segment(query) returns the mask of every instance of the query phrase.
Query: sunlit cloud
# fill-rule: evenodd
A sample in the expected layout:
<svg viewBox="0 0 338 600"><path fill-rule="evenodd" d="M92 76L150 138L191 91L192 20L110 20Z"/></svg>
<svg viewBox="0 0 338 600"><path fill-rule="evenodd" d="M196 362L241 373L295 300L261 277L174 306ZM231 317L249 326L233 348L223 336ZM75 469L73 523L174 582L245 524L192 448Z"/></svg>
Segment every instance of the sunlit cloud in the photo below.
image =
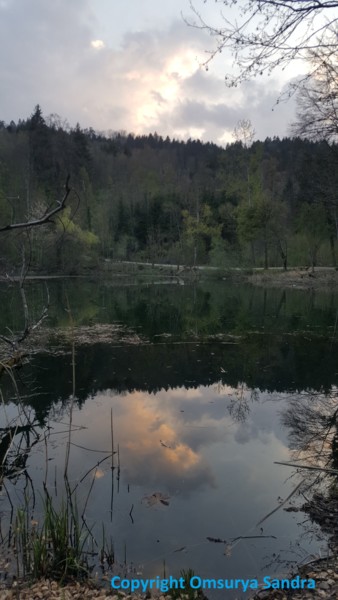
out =
<svg viewBox="0 0 338 600"><path fill-rule="evenodd" d="M169 58L166 68L166 70L170 75L175 75L181 79L184 79L193 75L199 69L199 65L197 61L196 56L191 50L185 50L185 53L175 55Z"/></svg>
<svg viewBox="0 0 338 600"><path fill-rule="evenodd" d="M102 469L98 468L94 471L94 478L96 479L100 479L105 476L105 472Z"/></svg>
<svg viewBox="0 0 338 600"><path fill-rule="evenodd" d="M107 423L110 419L110 410L107 406L107 419L101 417L104 407L113 397L114 407L114 423L118 424L114 438L117 444L120 440L121 454L121 466L124 472L124 476L130 484L141 484L146 480L155 485L156 481L165 479L169 491L176 489L179 481L184 477L187 492L207 486L214 487L214 478L211 467L206 462L198 448L193 448L183 436L183 431L181 413L174 409L174 398L167 404L170 394L162 392L155 402L150 394L143 392L135 392L128 394L128 398L116 397L112 392L97 395L92 405L86 407L86 419L90 420L92 429L81 433L81 446L88 448L97 448L97 439L100 439L101 449L108 448L111 443L111 433ZM100 469L95 470L94 478L100 478L104 476L106 469ZM95 432L95 440L92 436L90 432ZM99 404L100 410L95 409Z"/></svg>
<svg viewBox="0 0 338 600"><path fill-rule="evenodd" d="M100 49L104 48L105 45L103 41L98 39L96 40L92 40L91 43L92 48L96 49Z"/></svg>
<svg viewBox="0 0 338 600"><path fill-rule="evenodd" d="M99 131L122 130L138 134L157 133L161 135L185 139L191 137L223 144L232 140L232 132L239 119L250 118L259 137L286 134L293 108L290 104L282 106L272 112L280 85L277 81L249 83L239 89L227 89L224 83L224 71L220 60L214 61L207 72L200 66L205 60L205 50L210 46L210 39L206 32L189 27L177 15L162 28L120 32L119 45L107 44L109 26L106 32L99 31L92 3L87 0L59 1L57 5L40 0L33 0L31 9L23 21L17 3L0 1L4 7L0 24L0 60L3 94L1 119L16 120L30 115L36 103L40 104L45 115L57 113L74 125L79 122L82 127L93 127Z"/></svg>
<svg viewBox="0 0 338 600"><path fill-rule="evenodd" d="M152 464L156 470L170 471L179 477L185 472L202 464L202 460L199 454L191 449L188 445L177 439L177 424L169 411L165 416L167 422L161 422L158 409L148 405L147 395L140 392L135 392L128 397L128 411L125 415L131 435L125 447L131 451L129 459L129 470L132 466L131 461L137 466L147 460L147 465ZM125 419L120 416L119 421L123 428ZM158 428L153 428L154 420L158 420ZM170 440L165 444L160 442L162 440ZM132 419L129 413L130 409L132 413Z"/></svg>

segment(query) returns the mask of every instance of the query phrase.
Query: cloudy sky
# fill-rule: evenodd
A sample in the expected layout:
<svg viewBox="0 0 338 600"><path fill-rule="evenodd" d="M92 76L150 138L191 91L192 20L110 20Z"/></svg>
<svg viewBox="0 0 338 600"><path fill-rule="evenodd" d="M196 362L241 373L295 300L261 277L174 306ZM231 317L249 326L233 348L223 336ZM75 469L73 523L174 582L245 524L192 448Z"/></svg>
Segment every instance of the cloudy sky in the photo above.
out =
<svg viewBox="0 0 338 600"><path fill-rule="evenodd" d="M0 119L7 122L28 117L37 103L41 105L44 114L57 113L73 126L78 122L84 127L92 126L95 130L123 130L137 134L153 132L166 136L186 139L191 137L222 144L232 140L233 129L240 119L250 119L255 129L257 138L287 135L289 125L294 115L294 102L274 104L288 77L295 76L294 72L250 82L236 89L228 89L224 84L225 62L230 58L221 56L211 64L208 71L201 67L214 41L205 32L187 26L182 17L191 15L188 0L0 0L0 74L1 78ZM219 6L211 1L196 0L196 8L202 7L206 18L215 23L219 17Z"/></svg>

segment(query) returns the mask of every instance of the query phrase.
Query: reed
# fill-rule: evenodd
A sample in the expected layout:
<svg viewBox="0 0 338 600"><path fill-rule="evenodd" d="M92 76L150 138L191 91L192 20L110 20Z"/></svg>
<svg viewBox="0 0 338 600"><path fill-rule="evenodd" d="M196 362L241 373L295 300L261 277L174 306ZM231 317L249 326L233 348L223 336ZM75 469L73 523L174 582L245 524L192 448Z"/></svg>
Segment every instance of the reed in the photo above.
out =
<svg viewBox="0 0 338 600"><path fill-rule="evenodd" d="M62 501L60 506L56 508L50 495L45 489L41 526L35 521L30 521L28 506L17 509L14 530L14 545L17 556L18 569L22 569L22 576L37 579L42 577L56 579L63 582L72 578L84 578L88 576L90 569L88 562L88 554L85 550L90 531L85 529L81 523L76 501L74 498L71 506L68 502Z"/></svg>
<svg viewBox="0 0 338 600"><path fill-rule="evenodd" d="M184 584L184 590L177 588L172 588L169 592L165 594L167 598L170 598L170 600L180 600L182 597L186 600L207 600L202 591L191 587L190 582L191 578L196 574L193 569L190 568L186 570L182 569L180 572L180 578L183 578Z"/></svg>
<svg viewBox="0 0 338 600"><path fill-rule="evenodd" d="M94 566L94 556L100 554L101 566L111 568L115 561L113 538L108 539L103 525L102 545L100 550L86 521L85 514L94 484L96 480L95 475L100 464L111 458L112 485L111 514L113 510L114 480L115 471L114 454L118 453L118 465L117 476L119 481L120 473L120 462L119 445L114 451L113 413L111 409L111 452L89 469L76 484L71 485L68 475L71 459L73 409L76 398L76 372L74 330L74 322L68 298L66 298L70 322L72 342L72 390L69 406L69 420L63 474L63 500L55 499L58 495L57 473L55 468L53 487L55 494L54 500L47 488L48 470L48 453L47 436L44 437L45 447L45 471L41 496L41 515L37 521L31 519L31 515L35 508L35 494L33 484L27 473L26 477L31 481L32 493L29 498L26 485L22 506L15 510L4 481L0 481L7 494L11 509L11 518L7 545L14 547L17 569L17 577L36 579L45 578L57 580L62 583L68 580L87 578ZM2 458L0 455L0 466L4 473L8 453L13 445L13 438L20 433L33 429L34 423L29 420L29 416L21 400L14 376L13 381L23 424L8 427L8 448ZM76 494L81 485L91 474L92 476L88 491L79 508ZM29 446L29 450L37 442L38 438ZM127 558L125 546L124 561L126 565ZM4 404L0 388L0 400ZM0 521L0 536L3 540ZM97 551L93 551L95 544ZM19 445L17 452L21 451Z"/></svg>

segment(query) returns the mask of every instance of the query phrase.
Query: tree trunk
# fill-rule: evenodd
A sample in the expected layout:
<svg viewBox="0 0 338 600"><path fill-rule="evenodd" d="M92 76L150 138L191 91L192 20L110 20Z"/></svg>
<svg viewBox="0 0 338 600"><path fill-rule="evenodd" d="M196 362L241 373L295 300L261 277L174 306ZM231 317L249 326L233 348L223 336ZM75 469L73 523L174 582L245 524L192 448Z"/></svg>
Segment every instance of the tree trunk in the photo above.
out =
<svg viewBox="0 0 338 600"><path fill-rule="evenodd" d="M337 266L335 248L335 237L334 235L330 235L330 247L332 262L333 267L336 268Z"/></svg>
<svg viewBox="0 0 338 600"><path fill-rule="evenodd" d="M285 242L285 252L284 250L281 241L279 241L281 258L282 258L283 268L284 271L287 271L287 242Z"/></svg>
<svg viewBox="0 0 338 600"><path fill-rule="evenodd" d="M254 243L252 240L250 243L251 250L252 260L253 267L255 267L256 263L255 256Z"/></svg>
<svg viewBox="0 0 338 600"><path fill-rule="evenodd" d="M268 243L266 239L264 241L264 269L267 270L268 270Z"/></svg>
<svg viewBox="0 0 338 600"><path fill-rule="evenodd" d="M197 247L198 246L194 245L194 249L193 262L193 266L196 266L197 258Z"/></svg>

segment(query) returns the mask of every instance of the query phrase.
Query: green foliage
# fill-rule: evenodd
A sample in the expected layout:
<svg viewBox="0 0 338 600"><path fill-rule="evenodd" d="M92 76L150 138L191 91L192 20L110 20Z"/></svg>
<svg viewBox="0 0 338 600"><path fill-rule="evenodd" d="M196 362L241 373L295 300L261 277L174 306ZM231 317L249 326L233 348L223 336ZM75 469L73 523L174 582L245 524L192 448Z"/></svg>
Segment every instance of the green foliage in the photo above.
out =
<svg viewBox="0 0 338 600"><path fill-rule="evenodd" d="M49 494L45 491L43 510L42 524L30 520L28 508L17 510L15 525L15 545L19 561L22 565L24 576L28 576L34 579L45 578L50 578L63 581L75 577L86 577L88 573L88 566L84 549L90 531L85 531L81 525L76 503L62 502L60 508L56 509Z"/></svg>
<svg viewBox="0 0 338 600"><path fill-rule="evenodd" d="M226 241L221 238L215 238L212 242L211 249L209 253L209 261L211 266L217 267L223 269L227 269L233 267L238 267L242 265L241 256L239 250L237 246L233 246Z"/></svg>
<svg viewBox="0 0 338 600"><path fill-rule="evenodd" d="M260 234L263 226L260 219L260 210L258 206L254 205L241 205L238 210L238 231L239 237L243 242L251 241L255 240Z"/></svg>
<svg viewBox="0 0 338 600"><path fill-rule="evenodd" d="M180 589L173 588L165 595L174 600L179 600L177 599L183 598L187 600L194 600L206 598L205 597L202 591L192 588L190 584L190 580L196 575L193 569L190 568L186 570L181 568L179 578L182 578L184 582L184 590Z"/></svg>
<svg viewBox="0 0 338 600"><path fill-rule="evenodd" d="M221 225L215 222L210 205L204 204L197 216L193 216L186 210L182 211L183 220L184 240L188 256L187 262L193 264L200 262L204 263L212 246L212 243L216 244L216 240L220 240Z"/></svg>
<svg viewBox="0 0 338 600"><path fill-rule="evenodd" d="M323 206L319 204L314 204L304 203L301 208L298 223L298 229L304 232L304 233L307 238L316 240L316 242L321 242L327 234L327 229L328 229L325 211Z"/></svg>
<svg viewBox="0 0 338 600"><path fill-rule="evenodd" d="M71 218L70 211L67 207L59 218L59 223L58 227L75 240L81 243L86 246L95 246L100 241L96 235L89 231L82 230L80 226L74 222Z"/></svg>
<svg viewBox="0 0 338 600"><path fill-rule="evenodd" d="M218 208L218 220L221 224L221 234L222 238L235 247L236 247L238 239L237 222L237 218L236 211L231 203L223 203Z"/></svg>

